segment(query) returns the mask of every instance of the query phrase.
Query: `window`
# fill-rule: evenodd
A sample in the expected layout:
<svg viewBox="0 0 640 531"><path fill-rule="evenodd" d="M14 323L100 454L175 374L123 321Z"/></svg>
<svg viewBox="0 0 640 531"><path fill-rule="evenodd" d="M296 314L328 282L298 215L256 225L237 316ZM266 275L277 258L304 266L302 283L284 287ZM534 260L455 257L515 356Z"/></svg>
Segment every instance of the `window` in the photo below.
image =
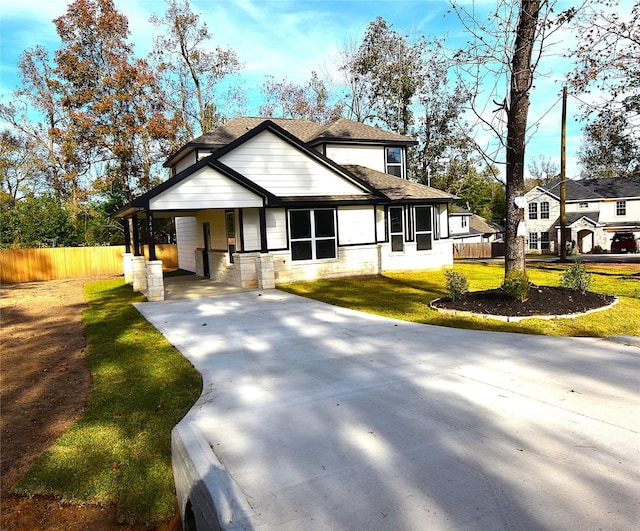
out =
<svg viewBox="0 0 640 531"><path fill-rule="evenodd" d="M462 216L461 219L461 227L463 228L467 228L468 224L468 217L466 216Z"/></svg>
<svg viewBox="0 0 640 531"><path fill-rule="evenodd" d="M536 203L529 203L528 208L529 215L529 219L537 219L538 217L538 204Z"/></svg>
<svg viewBox="0 0 640 531"><path fill-rule="evenodd" d="M290 233L292 260L306 260L336 258L336 248L335 215L334 209L320 209L318 210L297 210L289 212Z"/></svg>
<svg viewBox="0 0 640 531"><path fill-rule="evenodd" d="M417 249L419 251L432 249L433 230L432 227L432 208L427 206L415 208L415 230Z"/></svg>
<svg viewBox="0 0 640 531"><path fill-rule="evenodd" d="M626 201L617 201L616 204L616 216L626 216Z"/></svg>
<svg viewBox="0 0 640 531"><path fill-rule="evenodd" d="M387 147L385 150L385 161L386 173L399 177L403 178L402 165L402 148L398 147Z"/></svg>
<svg viewBox="0 0 640 531"><path fill-rule="evenodd" d="M537 250L538 248L538 233L529 233L529 249L532 250Z"/></svg>
<svg viewBox="0 0 640 531"><path fill-rule="evenodd" d="M550 249L550 237L549 232L544 232L540 233L540 247L541 251L549 251Z"/></svg>
<svg viewBox="0 0 640 531"><path fill-rule="evenodd" d="M389 210L389 228L391 247L391 252L400 252L404 251L404 235L403 212L403 207L391 207Z"/></svg>
<svg viewBox="0 0 640 531"><path fill-rule="evenodd" d="M588 202L580 202L578 206L578 208L584 210L588 209Z"/></svg>
<svg viewBox="0 0 640 531"><path fill-rule="evenodd" d="M549 203L550 202L544 201L540 203L540 219L549 219Z"/></svg>

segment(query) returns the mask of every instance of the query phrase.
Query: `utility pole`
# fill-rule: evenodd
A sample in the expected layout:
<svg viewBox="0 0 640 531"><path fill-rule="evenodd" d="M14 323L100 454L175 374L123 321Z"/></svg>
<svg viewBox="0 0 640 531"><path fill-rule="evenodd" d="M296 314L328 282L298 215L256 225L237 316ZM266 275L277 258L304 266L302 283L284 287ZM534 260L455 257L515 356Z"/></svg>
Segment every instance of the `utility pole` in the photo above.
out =
<svg viewBox="0 0 640 531"><path fill-rule="evenodd" d="M567 257L566 225L566 122L567 100L567 86L563 87L562 104L561 148L560 177L561 181L560 186L560 240L561 254L560 252L561 261L566 261Z"/></svg>

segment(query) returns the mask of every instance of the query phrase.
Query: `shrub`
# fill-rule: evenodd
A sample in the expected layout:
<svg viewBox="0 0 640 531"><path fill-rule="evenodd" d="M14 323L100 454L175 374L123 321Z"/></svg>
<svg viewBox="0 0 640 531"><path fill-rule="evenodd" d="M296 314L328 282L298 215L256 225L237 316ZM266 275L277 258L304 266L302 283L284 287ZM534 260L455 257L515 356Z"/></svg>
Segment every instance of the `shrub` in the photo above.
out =
<svg viewBox="0 0 640 531"><path fill-rule="evenodd" d="M561 286L577 291L579 291L583 294L589 290L592 282L592 275L586 269L579 258L576 258L573 265L560 275L560 282Z"/></svg>
<svg viewBox="0 0 640 531"><path fill-rule="evenodd" d="M507 272L501 287L509 296L522 302L526 301L531 286L527 273L523 270L513 270Z"/></svg>
<svg viewBox="0 0 640 531"><path fill-rule="evenodd" d="M445 271L446 285L448 296L454 301L460 300L464 299L468 291L468 281L464 274L451 270Z"/></svg>

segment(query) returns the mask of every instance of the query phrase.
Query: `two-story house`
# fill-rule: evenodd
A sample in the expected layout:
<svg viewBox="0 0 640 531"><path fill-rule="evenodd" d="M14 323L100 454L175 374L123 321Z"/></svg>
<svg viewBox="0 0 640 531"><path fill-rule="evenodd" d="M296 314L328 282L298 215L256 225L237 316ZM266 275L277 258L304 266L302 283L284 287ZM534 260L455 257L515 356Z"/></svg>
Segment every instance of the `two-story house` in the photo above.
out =
<svg viewBox="0 0 640 531"><path fill-rule="evenodd" d="M640 237L640 177L567 180L565 209L566 215L566 241L573 244L581 254L595 251L610 251L612 238L617 231L633 232L636 238ZM525 221L527 237L526 251L532 253L559 253L560 231L560 180L558 179L545 185L537 186L525 194L527 205L525 212Z"/></svg>
<svg viewBox="0 0 640 531"><path fill-rule="evenodd" d="M280 283L340 276L377 274L385 270L435 268L452 263L452 246L449 237L448 206L455 199L453 195L407 180L407 148L416 144L412 139L343 118L323 126L309 121L239 117L183 146L165 162L172 175L167 181L123 207L116 215L125 221L129 255L140 256L137 229L139 218L146 218L150 237L150 261L154 263L153 218L175 217L179 267L213 279L245 287L272 287Z"/></svg>

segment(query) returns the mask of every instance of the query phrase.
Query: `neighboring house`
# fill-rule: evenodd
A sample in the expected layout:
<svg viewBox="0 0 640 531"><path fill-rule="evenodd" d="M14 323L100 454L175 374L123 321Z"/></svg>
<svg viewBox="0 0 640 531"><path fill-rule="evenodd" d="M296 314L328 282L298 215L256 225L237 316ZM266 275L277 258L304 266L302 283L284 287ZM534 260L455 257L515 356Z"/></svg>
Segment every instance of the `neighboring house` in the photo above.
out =
<svg viewBox="0 0 640 531"><path fill-rule="evenodd" d="M271 287L281 283L340 276L377 274L385 270L436 268L452 263L452 246L449 237L448 206L455 198L451 194L406 180L406 148L416 143L409 138L345 119L340 119L324 126L303 120L236 118L221 127L186 144L165 163L173 175L170 179L122 208L116 216L126 220L134 255L139 255L138 218L146 218L150 234L150 256L153 263L153 218L175 217L179 267L213 279L245 287Z"/></svg>
<svg viewBox="0 0 640 531"><path fill-rule="evenodd" d="M454 205L450 207L449 222L450 237L454 240L454 243L492 243L502 239L504 230L500 225L490 222L478 215L461 208Z"/></svg>
<svg viewBox="0 0 640 531"><path fill-rule="evenodd" d="M594 251L609 251L614 234L622 231L634 233L636 238L640 237L640 177L574 180L568 179L566 183L566 242L575 244L579 253L588 253ZM541 186L537 186L525 194L527 205L525 212L526 238L526 251L532 253L559 253L560 231L560 179Z"/></svg>

